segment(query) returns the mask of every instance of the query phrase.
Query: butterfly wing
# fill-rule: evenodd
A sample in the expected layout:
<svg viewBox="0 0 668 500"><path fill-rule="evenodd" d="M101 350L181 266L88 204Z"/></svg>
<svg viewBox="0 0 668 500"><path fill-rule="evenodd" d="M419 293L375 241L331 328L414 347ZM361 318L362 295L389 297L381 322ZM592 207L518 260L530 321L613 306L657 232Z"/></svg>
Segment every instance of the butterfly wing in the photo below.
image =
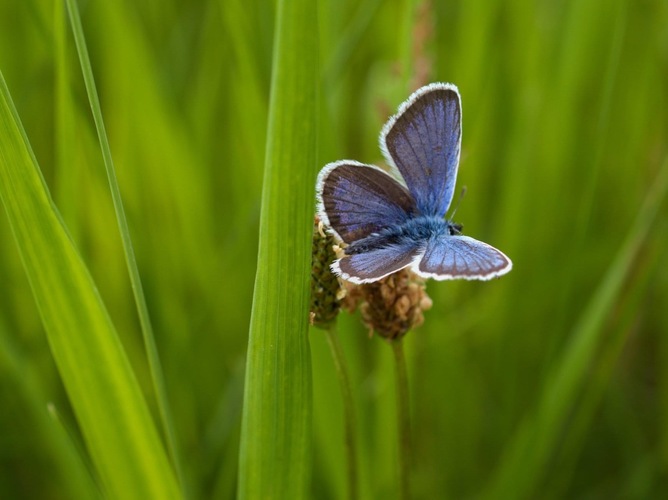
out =
<svg viewBox="0 0 668 500"><path fill-rule="evenodd" d="M361 253L352 254L335 261L332 265L332 271L346 280L356 284L371 283L411 265L423 250L423 243L412 241L405 241L401 243L381 247Z"/></svg>
<svg viewBox="0 0 668 500"><path fill-rule="evenodd" d="M457 235L453 236L445 235L438 238L432 238L427 243L424 255L414 265L413 270L419 275L440 280L458 279L477 280L486 280L503 275L511 270L512 262L504 253L485 243L466 236Z"/></svg>
<svg viewBox="0 0 668 500"><path fill-rule="evenodd" d="M461 101L457 87L451 84L434 83L417 90L400 107L398 113L387 122L380 136L380 146L388 162L398 169L422 214L443 217L449 208L454 192L461 146Z"/></svg>
<svg viewBox="0 0 668 500"><path fill-rule="evenodd" d="M402 223L412 216L416 210L413 198L406 188L378 167L371 166L348 160L327 164L319 174L317 182L318 214L323 223L334 231L341 241L350 243L368 236L390 225Z"/></svg>

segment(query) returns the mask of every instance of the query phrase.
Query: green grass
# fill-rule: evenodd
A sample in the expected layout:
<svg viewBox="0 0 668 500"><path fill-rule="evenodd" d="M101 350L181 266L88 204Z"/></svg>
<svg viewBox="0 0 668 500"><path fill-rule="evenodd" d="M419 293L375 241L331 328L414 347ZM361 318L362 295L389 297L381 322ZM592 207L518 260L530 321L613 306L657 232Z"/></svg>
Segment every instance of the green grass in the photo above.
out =
<svg viewBox="0 0 668 500"><path fill-rule="evenodd" d="M248 346L240 452L238 499L272 498L308 498L312 450L312 381L308 331L311 249L314 204L313 191L315 177L318 59L317 44L318 40L316 5L310 0L282 0L278 2L261 213L259 251Z"/></svg>
<svg viewBox="0 0 668 500"><path fill-rule="evenodd" d="M112 496L132 498L177 498L178 489L144 399L107 312L83 261L74 246L50 197L15 110L5 83L0 73L0 166L0 194L49 342L53 355L100 479L101 487Z"/></svg>
<svg viewBox="0 0 668 500"><path fill-rule="evenodd" d="M417 84L448 80L459 85L463 102L463 150L458 186L468 187L456 217L467 233L499 247L514 260L513 272L491 283L428 283L434 303L423 326L405 338L413 423L413 491L415 498L661 498L668 488L668 314L668 221L665 198L668 146L668 6L661 1L488 2L354 1L286 2L219 0L187 2L77 2L95 84L91 107L65 2L0 1L0 69L7 84L0 97L0 385L0 498L168 497L211 498L345 498L347 485L341 395L325 332L306 329L306 294L314 177L322 164L343 158L380 163L377 136L383 123ZM369 338L357 317L341 314L337 330L348 364L356 410L360 498L391 498L397 494L396 414L392 352L379 338ZM112 157L118 191L107 179ZM172 464L178 454L182 480Z"/></svg>

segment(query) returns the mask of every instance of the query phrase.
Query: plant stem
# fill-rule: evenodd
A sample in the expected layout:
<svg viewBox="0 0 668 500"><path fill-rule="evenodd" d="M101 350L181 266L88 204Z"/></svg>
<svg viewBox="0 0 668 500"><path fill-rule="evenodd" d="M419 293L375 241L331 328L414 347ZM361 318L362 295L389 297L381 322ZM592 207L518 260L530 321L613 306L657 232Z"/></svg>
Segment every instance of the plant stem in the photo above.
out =
<svg viewBox="0 0 668 500"><path fill-rule="evenodd" d="M407 371L402 339L401 338L390 342L393 350L395 365L396 396L397 404L398 457L399 471L399 498L402 500L408 500L410 497L410 475L412 450L411 441L410 418L410 412Z"/></svg>
<svg viewBox="0 0 668 500"><path fill-rule="evenodd" d="M325 330L328 343L330 347L340 385L344 412L345 445L347 460L348 492L348 499L353 500L358 499L358 477L357 446L355 434L356 422L354 407L349 374L347 365L345 361L343 350L336 331L335 325L332 325Z"/></svg>

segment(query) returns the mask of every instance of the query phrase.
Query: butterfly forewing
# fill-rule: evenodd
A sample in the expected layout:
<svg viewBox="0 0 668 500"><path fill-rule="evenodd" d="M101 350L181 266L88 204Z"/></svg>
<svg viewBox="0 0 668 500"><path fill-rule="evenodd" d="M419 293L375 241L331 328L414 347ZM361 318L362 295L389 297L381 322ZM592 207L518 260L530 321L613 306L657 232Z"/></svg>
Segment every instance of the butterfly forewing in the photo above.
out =
<svg viewBox="0 0 668 500"><path fill-rule="evenodd" d="M396 166L413 196L421 213L428 215L444 216L451 202L455 187L461 144L461 105L459 93L455 85L438 83L429 85L418 90L401 106L398 113L387 122L380 138L380 144L388 162Z"/></svg>
<svg viewBox="0 0 668 500"><path fill-rule="evenodd" d="M439 280L453 279L486 280L502 275L511 270L512 266L510 259L497 249L485 243L466 236L453 236L445 235L438 238L433 238L428 241L424 254L415 264L413 270L424 277L429 277Z"/></svg>
<svg viewBox="0 0 668 500"><path fill-rule="evenodd" d="M365 237L390 225L403 223L415 213L415 205L411 194L399 183L379 168L350 161L341 161L325 166L320 173L317 186L319 214L324 223L332 228L343 242L349 243Z"/></svg>

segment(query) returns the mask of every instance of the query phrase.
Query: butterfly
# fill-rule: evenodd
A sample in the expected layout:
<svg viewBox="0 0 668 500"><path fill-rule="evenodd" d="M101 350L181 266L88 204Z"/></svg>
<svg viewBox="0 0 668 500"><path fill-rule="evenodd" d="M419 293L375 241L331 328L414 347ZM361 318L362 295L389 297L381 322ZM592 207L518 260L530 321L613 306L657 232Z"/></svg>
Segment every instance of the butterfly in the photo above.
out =
<svg viewBox="0 0 668 500"><path fill-rule="evenodd" d="M397 114L390 118L383 128L379 137L380 147L392 173L388 174L380 168L350 160L343 160L328 164L319 173L316 186L319 219L342 245L344 254L331 265L332 271L345 280L358 284L374 282L402 269L409 268L419 276L439 280L463 279L470 280L486 280L503 275L511 270L512 262L504 253L485 243L461 234L462 226L445 218L453 197L461 149L461 99L457 86L447 83L433 83L416 90L399 108Z"/></svg>

